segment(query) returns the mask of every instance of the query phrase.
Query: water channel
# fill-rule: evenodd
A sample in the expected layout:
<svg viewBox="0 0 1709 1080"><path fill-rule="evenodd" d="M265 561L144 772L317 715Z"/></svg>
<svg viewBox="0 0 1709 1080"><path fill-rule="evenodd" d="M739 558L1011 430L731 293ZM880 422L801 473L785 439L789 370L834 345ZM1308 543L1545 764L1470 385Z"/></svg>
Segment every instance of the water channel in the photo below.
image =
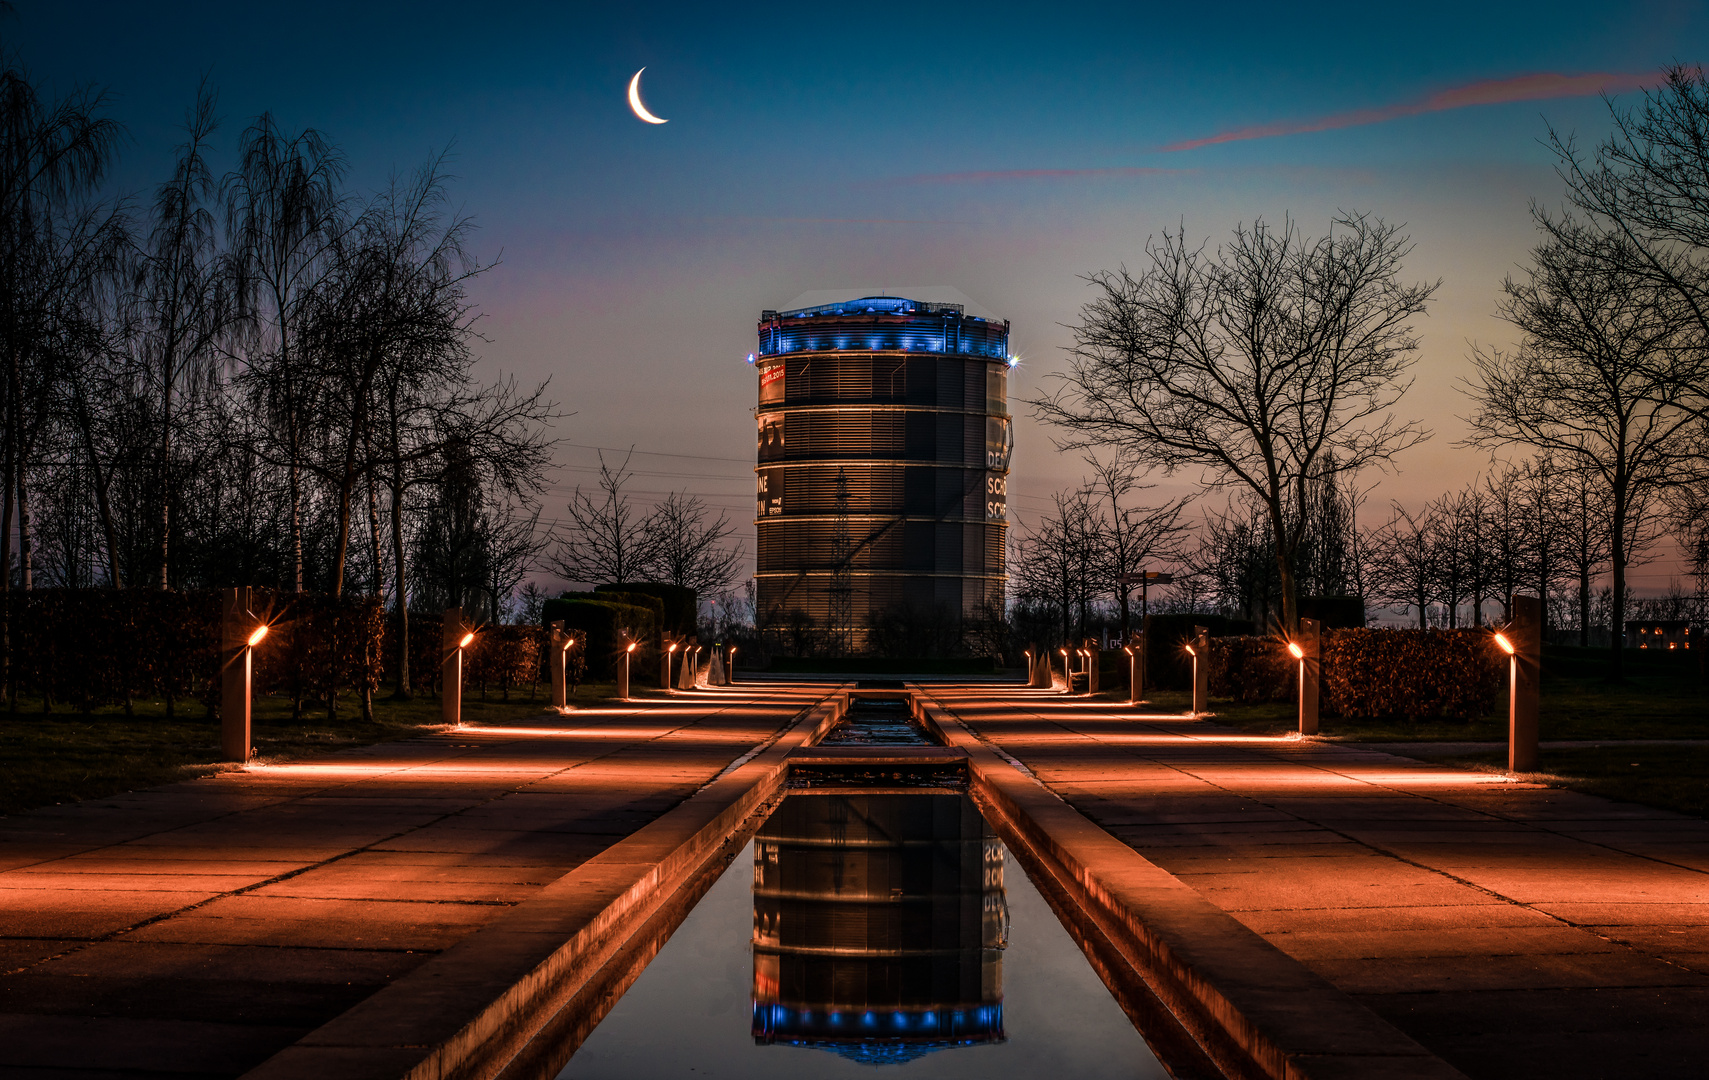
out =
<svg viewBox="0 0 1709 1080"><path fill-rule="evenodd" d="M924 1078L1160 1078L1168 1075L1044 900L1008 854L965 792L934 788L911 791L812 787L791 792L562 1069L558 1080L612 1080L640 1077L778 1078L868 1076L876 1065L893 1074ZM882 718L908 726L905 715Z"/></svg>

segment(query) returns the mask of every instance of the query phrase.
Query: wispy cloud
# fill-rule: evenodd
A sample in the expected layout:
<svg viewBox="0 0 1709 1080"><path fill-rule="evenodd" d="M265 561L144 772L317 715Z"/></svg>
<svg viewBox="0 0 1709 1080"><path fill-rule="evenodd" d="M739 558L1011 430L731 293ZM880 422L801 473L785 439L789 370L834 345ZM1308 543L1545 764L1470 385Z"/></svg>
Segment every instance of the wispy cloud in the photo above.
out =
<svg viewBox="0 0 1709 1080"><path fill-rule="evenodd" d="M1549 72L1538 72L1501 79L1481 80L1438 91L1417 99L1385 106L1341 112L1306 120L1286 121L1247 127L1167 145L1163 151L1183 151L1216 144L1315 132L1380 123L1403 117L1475 106L1592 95L1630 90L1662 80L1660 73L1631 74L1606 72L1572 75Z"/></svg>
<svg viewBox="0 0 1709 1080"><path fill-rule="evenodd" d="M1180 174L1191 170L1145 167L1112 167L1077 169L1027 169L921 174L896 178L893 182L905 184L970 184L1038 180L1123 179Z"/></svg>

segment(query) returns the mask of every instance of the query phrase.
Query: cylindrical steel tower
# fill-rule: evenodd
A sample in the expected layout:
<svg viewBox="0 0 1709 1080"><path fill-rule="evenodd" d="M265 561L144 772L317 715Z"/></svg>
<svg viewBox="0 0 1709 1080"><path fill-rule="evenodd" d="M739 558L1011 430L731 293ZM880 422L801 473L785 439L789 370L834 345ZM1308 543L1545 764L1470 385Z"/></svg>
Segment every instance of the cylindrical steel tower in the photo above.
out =
<svg viewBox="0 0 1709 1080"><path fill-rule="evenodd" d="M1013 440L1006 402L1009 325L966 315L961 306L887 297L870 297L801 310L763 313L759 324L757 498L757 617L772 635L804 635L858 652L875 617L893 613L911 619L957 620L1003 598L1005 578L1006 485Z"/></svg>

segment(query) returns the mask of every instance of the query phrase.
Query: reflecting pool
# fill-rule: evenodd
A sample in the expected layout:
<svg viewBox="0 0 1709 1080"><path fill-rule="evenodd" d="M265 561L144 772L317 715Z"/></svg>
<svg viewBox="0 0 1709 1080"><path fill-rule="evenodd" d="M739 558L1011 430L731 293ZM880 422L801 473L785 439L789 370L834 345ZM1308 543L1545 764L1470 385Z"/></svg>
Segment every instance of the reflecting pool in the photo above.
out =
<svg viewBox="0 0 1709 1080"><path fill-rule="evenodd" d="M797 792L787 797L736 862L718 880L560 1073L560 1078L711 1077L741 1078L870 1076L873 1066L911 1077L1159 1078L1168 1076L1045 902L1007 854L966 794L950 792L898 794L828 789Z"/></svg>

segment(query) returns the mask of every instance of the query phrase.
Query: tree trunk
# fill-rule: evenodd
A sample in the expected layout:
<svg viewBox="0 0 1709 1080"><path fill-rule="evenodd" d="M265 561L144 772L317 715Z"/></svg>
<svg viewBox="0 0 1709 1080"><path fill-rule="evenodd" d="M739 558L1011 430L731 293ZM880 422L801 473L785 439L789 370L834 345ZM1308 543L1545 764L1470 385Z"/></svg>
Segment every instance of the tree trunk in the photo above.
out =
<svg viewBox="0 0 1709 1080"><path fill-rule="evenodd" d="M403 488L401 481L401 464L395 464L391 487L391 515L395 589L394 603L398 628L397 658L398 672L393 697L397 700L409 700L412 696L410 666L410 632L402 518Z"/></svg>

